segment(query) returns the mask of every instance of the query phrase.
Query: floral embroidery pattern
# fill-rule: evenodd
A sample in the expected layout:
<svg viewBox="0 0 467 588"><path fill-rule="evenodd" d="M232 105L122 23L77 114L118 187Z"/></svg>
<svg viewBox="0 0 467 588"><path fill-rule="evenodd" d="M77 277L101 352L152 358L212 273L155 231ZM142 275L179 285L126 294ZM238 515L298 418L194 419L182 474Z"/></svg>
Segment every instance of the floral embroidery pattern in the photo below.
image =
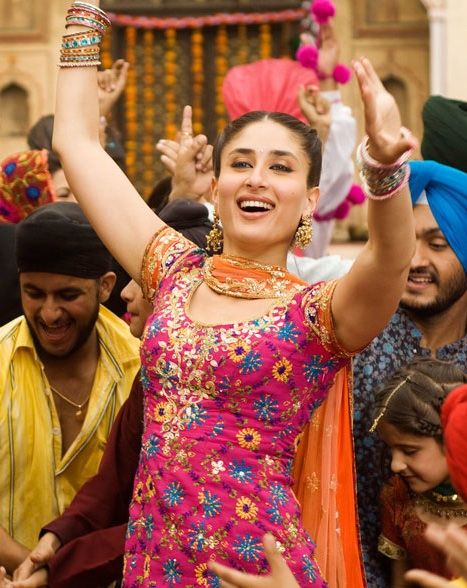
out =
<svg viewBox="0 0 467 588"><path fill-rule="evenodd" d="M219 587L219 581L207 568L211 556L228 565L235 561L240 569L253 574L266 574L269 568L263 554L262 537L265 531L271 531L280 542L281 548L300 585L322 588L325 584L313 559L314 546L301 525L299 508L291 490L290 466L296 439L315 408L323 401L337 371L349 360L333 354L328 322L322 318L329 312L332 287L319 285L309 287L278 300L267 314L248 322L230 325L204 326L190 319L189 306L190 297L202 278L204 256L190 244L168 229L160 232L147 250L142 272L146 295L155 298L154 314L146 326L141 354L145 409L145 418L140 461L136 477L125 551L125 588L196 586Z"/></svg>

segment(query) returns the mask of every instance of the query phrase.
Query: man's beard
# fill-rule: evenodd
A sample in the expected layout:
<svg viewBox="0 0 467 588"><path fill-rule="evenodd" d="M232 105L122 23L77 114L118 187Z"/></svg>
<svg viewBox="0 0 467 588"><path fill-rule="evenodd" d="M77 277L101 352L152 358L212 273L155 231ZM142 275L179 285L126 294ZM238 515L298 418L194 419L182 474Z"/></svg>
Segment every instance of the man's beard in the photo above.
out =
<svg viewBox="0 0 467 588"><path fill-rule="evenodd" d="M99 303L97 303L88 321L81 327L74 345L65 353L57 355L51 353L41 345L40 340L35 331L30 321L25 316L37 353L42 360L47 360L47 358L54 359L66 359L73 355L77 351L85 344L93 332L99 313Z"/></svg>
<svg viewBox="0 0 467 588"><path fill-rule="evenodd" d="M413 315L419 318L429 318L443 313L453 305L464 295L467 290L467 273L460 271L447 281L445 285L438 294L432 301L424 303L411 302L405 302L401 299L400 307L408 311ZM433 282L439 286L440 282L438 276L431 271L430 274L432 276ZM410 273L416 274L416 270Z"/></svg>

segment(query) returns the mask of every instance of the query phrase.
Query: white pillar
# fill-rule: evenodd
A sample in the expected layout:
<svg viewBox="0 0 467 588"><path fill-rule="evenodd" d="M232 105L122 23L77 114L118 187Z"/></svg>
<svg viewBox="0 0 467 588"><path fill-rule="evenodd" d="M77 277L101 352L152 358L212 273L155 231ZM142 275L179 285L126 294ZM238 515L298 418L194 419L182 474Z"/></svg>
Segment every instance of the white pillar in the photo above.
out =
<svg viewBox="0 0 467 588"><path fill-rule="evenodd" d="M447 58L447 37L446 33L447 23L447 13L446 0L421 0L427 9L429 19L430 33L430 94L437 94L446 95L447 87L447 71L448 67Z"/></svg>

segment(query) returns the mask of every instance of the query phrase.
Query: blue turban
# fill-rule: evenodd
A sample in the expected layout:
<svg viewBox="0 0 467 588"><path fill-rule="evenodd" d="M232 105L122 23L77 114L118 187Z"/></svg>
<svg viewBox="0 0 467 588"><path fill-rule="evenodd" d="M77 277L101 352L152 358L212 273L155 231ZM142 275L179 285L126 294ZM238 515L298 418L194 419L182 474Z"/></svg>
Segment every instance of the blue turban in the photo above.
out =
<svg viewBox="0 0 467 588"><path fill-rule="evenodd" d="M451 167L432 161L413 161L409 163L411 171L409 186L413 205L416 203L421 194L425 191L431 211L440 229L467 273L467 173Z"/></svg>

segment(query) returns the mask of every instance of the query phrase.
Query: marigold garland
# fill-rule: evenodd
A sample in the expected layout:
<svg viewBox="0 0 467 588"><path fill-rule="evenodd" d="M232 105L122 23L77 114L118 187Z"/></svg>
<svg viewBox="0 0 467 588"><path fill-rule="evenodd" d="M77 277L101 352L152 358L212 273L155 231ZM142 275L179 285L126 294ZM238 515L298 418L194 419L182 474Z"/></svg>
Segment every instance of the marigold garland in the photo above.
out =
<svg viewBox="0 0 467 588"><path fill-rule="evenodd" d="M237 32L237 36L238 50L236 58L236 63L240 65L248 62L248 31L247 27L244 23L238 24Z"/></svg>
<svg viewBox="0 0 467 588"><path fill-rule="evenodd" d="M113 61L112 54L112 35L111 30L108 30L106 34L104 34L101 45L101 63L103 69L111 69Z"/></svg>
<svg viewBox="0 0 467 588"><path fill-rule="evenodd" d="M269 24L263 24L259 26L260 48L260 59L270 59L272 52L272 41L271 28Z"/></svg>
<svg viewBox="0 0 467 588"><path fill-rule="evenodd" d="M142 154L143 166L143 179L147 192L155 183L155 145L152 136L154 131L155 117L155 102L156 98L154 89L155 83L154 58L154 31L149 29L144 31L143 38L143 107L144 117L142 126L143 130Z"/></svg>
<svg viewBox="0 0 467 588"><path fill-rule="evenodd" d="M173 18L167 18L127 15L111 13L106 13L113 25L119 26L151 29L177 29L198 28L206 26L237 25L242 24L249 25L271 23L281 23L287 21L300 21L306 16L307 12L305 8L300 8L274 12L254 13L221 13L197 17Z"/></svg>
<svg viewBox="0 0 467 588"><path fill-rule="evenodd" d="M130 64L127 81L125 88L125 127L126 131L125 152L126 171L130 179L135 181L137 173L137 136L138 132L137 111L138 88L137 84L136 65L136 53L137 31L134 27L128 27L125 31L125 43L126 47L125 56L126 61Z"/></svg>
<svg viewBox="0 0 467 588"><path fill-rule="evenodd" d="M175 88L177 81L177 36L175 28L169 28L165 30L165 52L164 69L165 73L164 77L165 85L165 107L166 111L165 134L166 138L175 139L178 129L176 118L176 110L177 106Z"/></svg>
<svg viewBox="0 0 467 588"><path fill-rule="evenodd" d="M223 129L227 122L226 113L222 92L222 84L229 67L227 56L228 54L228 43L229 43L227 31L225 25L220 25L216 33L215 42L216 53L215 62L215 82L216 100L215 107L217 132L219 132Z"/></svg>
<svg viewBox="0 0 467 588"><path fill-rule="evenodd" d="M196 135L203 131L203 126L202 121L203 117L202 104L204 84L203 46L204 41L202 29L194 29L191 35L191 57L192 85L192 102L193 124L193 130Z"/></svg>

